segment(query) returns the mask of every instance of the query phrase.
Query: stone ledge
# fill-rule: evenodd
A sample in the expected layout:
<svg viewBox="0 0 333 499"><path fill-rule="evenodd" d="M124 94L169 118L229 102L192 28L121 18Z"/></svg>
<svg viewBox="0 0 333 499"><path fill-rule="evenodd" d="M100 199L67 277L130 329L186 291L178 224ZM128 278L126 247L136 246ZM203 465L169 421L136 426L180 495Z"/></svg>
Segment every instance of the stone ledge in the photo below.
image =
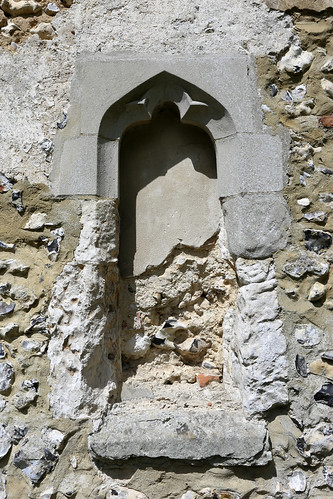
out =
<svg viewBox="0 0 333 499"><path fill-rule="evenodd" d="M124 410L118 413L111 413L97 432L90 437L90 448L94 458L105 462L116 463L133 458L166 458L187 461L211 460L216 464L227 466L243 465L247 466L260 465L265 465L271 461L272 457L268 445L267 432L264 424L259 422L247 421L241 413L212 410L171 411L151 409L134 413Z"/></svg>

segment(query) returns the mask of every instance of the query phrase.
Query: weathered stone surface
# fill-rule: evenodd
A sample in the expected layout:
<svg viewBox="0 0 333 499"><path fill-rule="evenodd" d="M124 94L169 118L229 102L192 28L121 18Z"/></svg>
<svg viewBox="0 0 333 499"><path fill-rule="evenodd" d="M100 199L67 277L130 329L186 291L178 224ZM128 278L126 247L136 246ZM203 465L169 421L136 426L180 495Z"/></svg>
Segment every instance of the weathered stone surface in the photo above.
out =
<svg viewBox="0 0 333 499"><path fill-rule="evenodd" d="M0 459L2 459L7 454L10 449L12 445L11 437L9 433L7 433L6 428L4 425L0 425Z"/></svg>
<svg viewBox="0 0 333 499"><path fill-rule="evenodd" d="M333 383L327 383L322 386L322 387L314 396L314 398L317 402L325 404L331 407L333 406Z"/></svg>
<svg viewBox="0 0 333 499"><path fill-rule="evenodd" d="M180 498L183 499L198 499L199 495L192 491L188 491Z"/></svg>
<svg viewBox="0 0 333 499"><path fill-rule="evenodd" d="M18 452L15 453L14 459L14 463L30 480L32 484L36 484L48 473L53 469L58 459L59 442L49 437L50 431L45 431L40 435L30 435L21 442Z"/></svg>
<svg viewBox="0 0 333 499"><path fill-rule="evenodd" d="M14 397L14 403L15 407L19 410L23 410L30 406L34 402L38 399L38 389L39 383L35 378L30 380L26 380L22 382L20 390Z"/></svg>
<svg viewBox="0 0 333 499"><path fill-rule="evenodd" d="M117 219L116 204L111 201L83 201L81 224L82 228L79 244L75 252L74 260L65 266L55 285L49 308L49 320L53 333L48 349L50 361L50 382L51 388L50 403L53 414L59 416L63 415L77 417L105 410L117 390L117 381L119 374L119 341L115 310L116 305L115 284L118 278L116 263L118 244L116 233ZM67 397L70 389L71 396Z"/></svg>
<svg viewBox="0 0 333 499"><path fill-rule="evenodd" d="M321 355L321 357L322 359L326 361L333 362L333 351L327 351L325 352Z"/></svg>
<svg viewBox="0 0 333 499"><path fill-rule="evenodd" d="M57 14L60 10L58 6L54 3L48 3L46 7L45 8L45 13L51 16L53 16Z"/></svg>
<svg viewBox="0 0 333 499"><path fill-rule="evenodd" d="M328 216L327 213L320 211L322 212L305 213L303 216L303 218L309 221L311 221L319 223L324 223L327 219Z"/></svg>
<svg viewBox="0 0 333 499"><path fill-rule="evenodd" d="M0 193L3 193L7 192L13 188L13 185L4 175L0 174Z"/></svg>
<svg viewBox="0 0 333 499"><path fill-rule="evenodd" d="M22 199L22 192L18 190L13 190L12 195L12 203L15 207L19 213L24 213L25 209Z"/></svg>
<svg viewBox="0 0 333 499"><path fill-rule="evenodd" d="M332 362L326 362L323 360L316 360L311 363L309 367L310 368L310 372L313 374L324 376L328 378L329 379L333 380L333 366Z"/></svg>
<svg viewBox="0 0 333 499"><path fill-rule="evenodd" d="M28 311L35 304L38 299L37 297L31 289L21 286L16 286L11 288L10 293L10 297L14 300L18 302L18 304L23 310Z"/></svg>
<svg viewBox="0 0 333 499"><path fill-rule="evenodd" d="M232 136L222 139L216 141L216 154L218 166L220 162L221 166L218 171L219 191L219 196L223 198L233 195L242 193L273 192L280 191L283 187L283 149L281 140L279 136L273 136L266 134L258 134L238 133L236 137Z"/></svg>
<svg viewBox="0 0 333 499"><path fill-rule="evenodd" d="M0 316L4 316L11 313L14 309L15 307L15 303L12 302L8 304L5 302L1 300L0 301Z"/></svg>
<svg viewBox="0 0 333 499"><path fill-rule="evenodd" d="M3 474L1 474L0 481L0 499L7 499L6 486L6 476Z"/></svg>
<svg viewBox="0 0 333 499"><path fill-rule="evenodd" d="M287 403L288 397L286 385L287 375L287 364L285 356L286 348L286 343L282 330L282 322L277 319L279 310L276 289L276 282L274 278L260 283L252 283L241 287L237 298L235 310L226 315L223 325L223 342L225 364L224 369L224 377L239 388L241 392L245 409L250 413L263 412L274 406Z"/></svg>
<svg viewBox="0 0 333 499"><path fill-rule="evenodd" d="M232 123L226 115L219 125L218 118L204 121L206 126L216 141L217 173L220 197L249 192L280 191L283 186L282 144L279 137L263 133L258 128L257 116L252 112L259 105L251 91L251 78L250 61L245 75L244 68L245 59L241 58L236 62L223 55L218 66L208 57L203 61L206 73L211 76L201 81L200 72L193 73L193 65L189 59L177 60L161 55L158 59L152 58L139 61L122 57L110 59L90 58L80 61L74 91L77 107L80 111L81 132L84 136L77 136L77 121L70 121L66 128L68 138L60 136L57 148L53 182L55 192L67 194L75 193L88 194L102 193L107 197L118 198L118 154L114 149L121 134L121 129L111 136L106 132L105 140L99 143L99 158L102 164L97 168L96 161L97 155L95 150L100 122L110 113L104 104L115 102L127 94L128 88L126 75L130 71L133 88L142 85L145 79L154 77L162 71L183 79L182 86L189 92L185 81L190 81L205 92L210 93L226 108L231 117ZM121 72L124 76L124 84L110 85L106 87L103 83L106 72L111 75ZM91 102L87 92L91 85L102 87L96 93L93 113L89 109ZM144 106L143 94L138 94L136 102L140 102ZM237 119L236 113L242 107L242 119ZM231 99L233 103L237 94L237 106L228 105ZM113 153L103 154L104 148L112 149ZM252 99L253 105L249 112L245 111ZM217 67L225 68L218 75ZM231 131L235 129L239 132L236 137ZM224 85L223 81L227 74L229 79ZM75 182L70 182L69 177L75 177ZM169 189L172 197L174 189ZM167 225L162 222L162 230ZM227 137L223 142L220 137ZM129 113L126 109L126 120ZM174 101L178 106L178 98ZM140 237L140 230L136 237Z"/></svg>
<svg viewBox="0 0 333 499"><path fill-rule="evenodd" d="M266 441L266 431L263 423L253 422L247 422L240 414L221 411L166 411L156 410L152 412L148 410L140 413L111 413L108 417L99 431L90 437L90 447L95 457L104 461L122 461L134 457L150 458L165 457L172 459L195 461L206 459L211 459L229 466L237 464L247 465L268 463L271 458Z"/></svg>
<svg viewBox="0 0 333 499"><path fill-rule="evenodd" d="M333 72L333 58L328 58L324 64L322 65L321 70L321 71L325 73L329 73Z"/></svg>
<svg viewBox="0 0 333 499"><path fill-rule="evenodd" d="M147 336L139 333L135 333L122 347L122 354L129 358L136 359L144 356L147 352L151 345L151 339Z"/></svg>
<svg viewBox="0 0 333 499"><path fill-rule="evenodd" d="M6 260L8 261L4 261L8 266L8 272L13 275L17 276L24 277L28 274L30 267L29 265L26 265L18 262L14 260Z"/></svg>
<svg viewBox="0 0 333 499"><path fill-rule="evenodd" d="M12 364L8 362L5 362L0 364L0 393L6 393L11 388L14 381L14 369Z"/></svg>
<svg viewBox="0 0 333 499"><path fill-rule="evenodd" d="M221 208L217 191L217 184L214 148L210 138L197 127L188 127L180 123L176 115L165 108L165 112L141 129L140 135L130 132L124 134L119 156L120 216L121 221L119 267L122 276L139 275L149 267L161 265L175 246L181 245L199 248L218 232L221 215ZM132 199L137 199L133 210Z"/></svg>
<svg viewBox="0 0 333 499"><path fill-rule="evenodd" d="M203 388L209 385L210 383L215 382L220 382L222 381L222 377L217 375L202 374L198 374L200 375L197 375L197 380L201 388Z"/></svg>
<svg viewBox="0 0 333 499"><path fill-rule="evenodd" d="M24 103L23 88L26 83L27 93L33 90L35 72L32 68L39 62L39 70L46 79L56 80L63 67L68 75L66 82L70 81L77 53L71 49L64 54L60 47L68 42L69 27L76 28L75 38L69 37L70 44L72 40L89 51L95 54L102 43L104 53L133 50L133 35L127 26L135 26L135 55L144 51L152 53L157 48L168 52L168 44L174 52L178 51L199 55L203 52L242 51L242 43L246 40L254 53L265 53L267 46L279 51L283 49L291 34L291 23L281 19L276 11L270 13L263 3L249 4L247 0L238 0L232 4L224 1L223 7L225 15L219 16L220 5L213 2L209 9L201 8L197 11L191 3L177 1L177 6L149 4L146 16L143 12L144 6L138 6L131 0L127 8L120 0L111 5L104 1L97 4L92 0L88 0L82 10L75 7L65 11L63 16L57 15L52 22L60 28L60 46L56 48L51 62L46 56L41 58L35 49L27 47L25 56L34 59L27 68L28 73L17 72L18 93L22 100L17 99L14 107L8 102L3 110L10 117L10 109L16 113L12 123L8 122L7 134L4 138L4 147L0 163L10 170L16 162L9 151L14 149L18 152L23 144L34 144L42 139L42 122L36 121L32 109L18 103ZM43 117L46 123L45 130L50 130L54 123L55 118L68 98L67 89L65 98L60 84L57 89L53 85L44 89L37 98L41 110L44 103L52 100L56 103L48 115ZM36 165L36 150L34 145L32 151L24 156L24 162L18 166L20 175L28 175L31 180L44 180L40 164ZM10 77L13 57L3 54L4 74L8 75L6 86L10 90ZM205 30L210 21L213 25L214 33L206 33ZM20 139L16 135L15 130L18 125L21 131ZM179 21L174 19L174 11L178 11ZM108 34L118 32L114 39ZM255 17L256 23L247 22ZM223 30L220 30L219 23L222 23ZM235 29L235 25L240 25L240 29ZM186 36L186 49L183 43ZM95 23L92 19L101 20ZM39 154L38 162L42 160Z"/></svg>
<svg viewBox="0 0 333 499"><path fill-rule="evenodd" d="M12 443L16 445L25 437L28 431L28 427L24 424L16 424L8 428L8 432L10 433L11 437Z"/></svg>
<svg viewBox="0 0 333 499"><path fill-rule="evenodd" d="M296 492L304 492L306 489L307 484L306 477L302 471L294 471L290 477L289 478L289 487Z"/></svg>
<svg viewBox="0 0 333 499"><path fill-rule="evenodd" d="M30 218L28 222L26 224L24 228L24 230L39 230L43 228L46 222L47 216L47 214L38 212L39 213L33 213Z"/></svg>
<svg viewBox="0 0 333 499"><path fill-rule="evenodd" d="M23 0L19 1L11 0L1 0L1 9L5 12L9 14L14 17L19 16L26 15L35 14L41 10L42 8L40 4L32 0Z"/></svg>
<svg viewBox="0 0 333 499"><path fill-rule="evenodd" d="M332 244L332 236L328 233L323 231L312 229L304 229L305 241L305 248L309 250L309 251L313 251L318 253L326 249L330 248Z"/></svg>
<svg viewBox="0 0 333 499"><path fill-rule="evenodd" d="M117 262L118 246L117 231L118 225L117 202L108 200L101 200L99 201L85 201L82 206L82 220L81 218L82 230L80 236L79 244L75 251L75 261L79 264L109 262Z"/></svg>
<svg viewBox="0 0 333 499"><path fill-rule="evenodd" d="M285 247L287 240L287 230L290 221L288 209L280 193L270 193L266 194L249 194L227 198L223 203L223 210L225 214L225 225L228 236L229 248L231 253L236 256L249 259L270 257L274 252Z"/></svg>
<svg viewBox="0 0 333 499"><path fill-rule="evenodd" d="M33 182L47 182L51 164L44 160L51 157L47 149L51 150L54 133L64 113L68 113L68 103L73 107L69 114L68 125L72 119L78 126L81 119L76 116L73 106L74 98L68 94L68 88L71 82L76 54L87 50L92 53L128 50L133 51L132 62L144 51L166 51L170 53L170 59L177 58L176 52L181 52L184 59L187 53L191 53L194 60L200 59L200 53L212 52L212 60L216 59L215 54L230 48L251 54L270 55L257 60L258 68L265 66L265 84L259 84L262 98L266 95L266 83L275 82L274 94L267 103L269 111L265 113L268 127L274 121L284 124L291 129L292 141L302 149L304 140L311 144L306 157L300 159L301 155L292 155L290 159L292 166L290 180L285 194L295 218L289 240L292 246L282 252L284 256L283 262L300 250L299 245L299 237L304 227L318 227L317 223L326 224L324 230L331 234L331 206L323 202L332 203L330 182L332 178L327 174L323 176L324 167L330 168L331 148L330 128L319 126L317 117L331 114L329 97L324 95L320 87L321 75L330 80L331 76L319 72L327 60L332 57L332 45L327 35L323 36L322 25L331 26L331 13L327 13L327 20L322 17L306 19L296 11L294 18L297 23L294 35L290 29L292 18L273 11L269 12L263 2L242 0L226 1L209 0L203 5L196 5L188 0L171 2L154 0L150 2L129 0L125 2L121 0L110 2L106 0L87 0L83 2L77 2L70 11L64 11L52 20L57 38L49 42L44 42L29 33L28 29L46 17L45 12L34 19L14 18L20 28L9 38L2 34L0 42L3 48L1 55L1 83L2 87L1 114L1 125L2 145L0 151L1 167L6 169L7 177L20 181L25 175ZM144 283L141 284L142 293L139 304L155 302L157 306L151 305L156 315L138 317L134 327L140 327L140 321L153 335L163 320L169 316L167 308L173 306L179 316L185 317L187 322L193 321L193 337L197 337L198 331L202 331L208 337L216 336L213 354L209 352L204 365L197 366L198 370L207 373L205 366L212 365L211 374L215 377L221 364L225 365L225 377L222 383L215 382L201 389L196 383L184 382L186 366L181 365L181 357L172 354L169 359L166 351L158 351L154 348L148 349L146 370L142 376L142 362L138 363L138 369L134 375L142 378L141 383L130 384L132 373L124 363L123 376L128 378L124 385L130 385L135 401L132 405L141 404L144 397L148 399L145 404L153 405L157 391L155 388L157 383L152 368L161 369L160 358L165 358L166 383L174 383L175 393L190 406L202 403L207 410L216 409L215 404L229 404L228 394L238 392L238 386L242 386L242 350L244 346L246 369L257 362L253 354L248 357L247 337L240 336L238 343L232 339L235 331L231 329L230 340L232 347L229 352L235 367L231 385L227 383L227 366L229 359L223 356L216 345L220 345L222 335L218 321L220 314L219 309L227 306L227 298L234 288L235 284L227 285L230 278L226 273L221 280L220 291L209 289L211 293L207 299L207 289L203 289L205 296L198 296L194 293L201 290L203 267L197 272L186 273L186 268L184 264L175 274L174 280L165 278L163 273L158 275L159 289L155 296L150 285L144 292ZM95 333L101 316L108 313L113 314L118 308L118 298L100 307L98 301L82 301L80 296L86 292L93 297L101 292L106 296L117 296L117 285L104 286L104 282L115 282L113 276L103 274L104 281L98 280L88 263L76 264L73 260L73 267L82 274L78 291L73 292L75 280L78 274L71 272L59 284L54 305L63 314L59 321L59 329L52 329L51 333L55 335L59 334L59 351L53 353L53 361L59 364L54 372L55 380L62 388L65 395L67 376L76 376L76 365L73 361L73 370L64 375L66 368L62 363L63 354L66 366L69 356L77 357L84 367L80 374L82 391L81 408L75 414L91 415L94 401L100 402L99 394L100 388L96 387L99 377L97 366L101 363L101 375L108 361L113 362L112 357L115 353L110 347L110 342L103 343L101 338L113 324L108 324L103 331ZM249 497L256 496L271 498L277 496L293 497L297 493L288 489L288 476L300 466L308 478L309 489L308 495L321 499L330 497L331 493L324 478L320 475L320 486L316 480L322 467L307 467L305 472L303 467L305 463L300 456L295 455L294 440L284 428L273 443L275 458L276 476L272 476L267 468L260 468L250 473L239 470L226 470L222 468L208 469L200 468L197 473L193 468L184 473L179 469L167 470L137 469L131 475L129 487L145 492L149 498L161 498L165 496L180 498L188 489L195 490L198 496L201 489L209 484L209 490L199 495L208 499L222 494L228 497ZM76 434L71 433L66 445L66 453L60 459L54 474L46 478L39 488L32 490L27 480L20 476L20 470L13 470L12 459L4 464L7 482L7 495L12 499L21 499L30 495L43 496L43 499L74 494L78 497L111 495L109 479L103 473L103 480L107 480L101 489L95 487L87 488L84 481L80 482L82 476L93 477L95 481L102 475L89 463L84 443L89 425L82 421ZM45 247L38 248L34 244L27 247L25 240L36 241L39 235L21 231L27 217L21 218L21 226L17 221L19 215L15 207L11 205L11 192L1 195L3 220L3 238L9 242L17 241L17 257L22 263L30 265L30 271L26 275L26 284L39 298L41 290L45 290L46 296L45 302L49 301L50 282L55 272L59 272L72 257L74 245L63 245L58 262L50 261L46 267L39 257L46 252ZM48 360L39 354L37 345L32 341L48 343L49 335L45 332L45 340L41 339L42 334L36 333L37 324L31 330L27 327L31 318L30 314L24 313L16 306L14 319L19 325L16 333L26 331L24 339L27 350L23 346L20 338L16 338L17 334L7 335L5 348L8 357L13 356L13 364L17 365L15 390L19 389L23 377L34 377L36 370L40 372L43 385L37 406L30 408L24 419L29 423L29 427L40 424L40 420L52 417L48 412L46 396L48 389L45 373ZM314 348L306 354L309 365L325 349L329 350L331 347L328 341L331 330L329 314L332 308L331 293L332 283L327 264L324 283L327 276L327 301L322 304L311 305L306 299L309 288L314 281L309 270L304 275L305 279L290 283L290 279L282 276L282 288L286 280L296 291L292 301L282 291L280 303L286 322L286 334L293 336L292 324L311 321L324 331L320 349ZM299 427L309 427L321 417L328 419L331 408L314 402L313 397L321 385L321 381L317 376L311 375L305 379L300 378L295 371L293 363L297 352L302 353L302 348L293 337L287 337L289 361L288 373L292 406L290 414L295 421L299 421ZM310 71L303 76L299 73L290 76L285 72L277 75L275 58L286 52L286 43L297 37L303 42L303 50L311 51L315 56ZM44 197L39 204L30 191L19 184L29 215L35 210L49 213L49 208L55 209L64 202L60 198L55 201ZM252 116L248 113L249 107L243 107L237 96L245 90L240 80L237 92L232 100L232 105L237 108L238 126L243 128ZM90 155L82 154L80 160L87 163L96 156L95 137L83 136L76 147L90 147ZM304 211L297 203L297 199L307 197L311 202L311 213L327 212L328 216L326 221L313 217L306 219ZM106 84L113 88L119 78L126 91L132 88L133 80L130 75L126 78L118 71L106 77ZM240 281L241 285L266 282L260 269L257 273L252 267ZM8 418L14 413L19 416L14 406L15 395L2 397L8 401L1 414L2 418ZM88 186L97 179L86 177L86 165L82 165L83 176L78 178L68 174L68 185L78 180ZM167 384L161 387L159 394L162 398L161 405L173 405L169 397L171 385ZM24 276L14 275L8 268L6 278L13 286L23 285ZM248 224L243 226L245 231L255 231L262 226L261 221L254 216ZM294 110L285 109L285 102L279 98L287 91L288 84ZM306 99L313 102L314 107L305 104L302 89L294 89L295 85L302 86L306 79ZM261 336L255 336L258 346L258 352L265 343L270 330L265 335L263 331ZM71 208L63 216L73 219L73 225L79 226L79 222ZM259 365L259 370L254 364L252 376L263 371L270 381L270 373ZM77 459L77 468L71 471L69 458L74 452ZM237 232L239 217L235 216L235 225L230 224L227 232ZM93 104L95 89L88 85L87 94ZM96 264L99 274L105 263L103 254ZM199 283L194 280L195 292L191 289L192 281L185 282L186 276L200 279ZM97 343L101 345L94 360L89 356L90 351L95 349ZM114 327L115 333L111 340L116 338L122 325L122 320ZM115 473L127 478L130 476L125 467ZM202 78L210 79L195 63L193 73L197 69ZM70 422L67 418L54 423L68 427ZM225 386L225 397L214 397L215 390L222 392ZM49 138L44 152L39 145L45 138ZM85 400L86 384L93 387L94 393L89 392ZM72 300L81 299L81 305L75 310ZM38 303L33 312L45 314L45 307L41 311ZM74 389L67 398L67 404L76 403L72 399ZM128 338L134 334L140 334L140 328L128 332ZM251 172L255 171L256 161L251 158ZM6 234L7 227L13 222L12 234ZM149 78L146 68L142 68L143 78ZM63 128L58 127L59 133L66 134L67 126ZM268 201L263 211L269 212L271 207ZM33 282L37 275L40 281L34 288ZM27 43L21 44L23 37L30 37ZM322 199L319 195L324 188L327 192ZM94 110L88 118L92 120L96 117ZM220 84L229 91L227 81ZM300 98L304 108L295 104ZM49 227L45 226L44 235L48 236ZM2 325L7 324L10 319L4 317ZM145 319L151 319L150 325L145 326ZM89 381L87 374L90 367L92 374ZM263 239L259 236L257 241L259 245ZM277 412L273 412L268 415L273 418ZM194 387L191 393L188 389L189 385ZM44 7L47 2L43 0L40 4ZM332 257L327 250L327 260ZM230 267L235 263L230 257ZM187 294L182 295L182 285ZM154 355L159 358L154 365ZM296 408L297 400L302 410ZM271 187L268 176L266 185ZM294 121L298 111L301 115ZM261 162L260 167L265 168L265 163ZM267 385L263 398L269 390ZM88 267L83 275L83 266ZM260 400L260 385L257 396ZM273 359L273 368L275 371L275 359ZM71 237L70 230L65 236ZM194 400L193 393L199 394ZM115 373L120 368L115 365ZM332 459L327 456L327 464ZM65 335L66 320L68 329ZM131 304L136 305L134 297ZM53 310L52 321L56 315ZM147 396L151 391L152 399ZM100 224L101 217L95 224ZM76 351L77 344L81 351ZM239 490L239 495L232 491ZM215 303L223 305L218 308ZM241 400L237 406L242 407ZM72 322L72 311L75 317ZM204 321L200 318L207 315ZM206 329L200 328L203 323ZM127 320L129 328L132 324ZM253 353L257 349L253 345ZM278 385L274 388L278 393ZM285 422L290 417L286 415ZM322 151L318 151L320 144ZM214 333L215 328L219 336ZM106 373L112 377L113 373ZM212 272L219 267L215 266ZM109 358L107 362L105 353ZM107 409L107 403L103 407Z"/></svg>
<svg viewBox="0 0 333 499"><path fill-rule="evenodd" d="M296 355L295 365L296 367L297 372L303 377L307 377L308 376L307 367L306 361L304 357L299 355Z"/></svg>
<svg viewBox="0 0 333 499"><path fill-rule="evenodd" d="M333 488L333 466L323 466L323 475L325 480L327 484L330 488Z"/></svg>
<svg viewBox="0 0 333 499"><path fill-rule="evenodd" d="M326 286L320 282L316 282L311 288L309 292L308 299L312 302L316 302L324 298L326 294Z"/></svg>
<svg viewBox="0 0 333 499"><path fill-rule="evenodd" d="M319 118L319 123L323 126L329 128L333 127L333 116L323 116Z"/></svg>
<svg viewBox="0 0 333 499"><path fill-rule="evenodd" d="M106 497L106 499L113 499L115 495L118 499L148 499L146 495L142 493L135 490L120 486L113 486Z"/></svg>
<svg viewBox="0 0 333 499"><path fill-rule="evenodd" d="M296 45L292 45L289 50L281 59L277 65L280 72L285 71L292 73L300 73L306 70L311 64L315 56L312 53L302 50L300 46Z"/></svg>
<svg viewBox="0 0 333 499"><path fill-rule="evenodd" d="M16 247L15 244L13 244L9 243L9 244L2 241L0 241L0 250L2 251L6 251L15 252Z"/></svg>
<svg viewBox="0 0 333 499"><path fill-rule="evenodd" d="M323 332L318 328L316 328L313 324L307 323L309 324L300 324L295 327L295 338L300 344L306 348L310 348L315 345L319 344L323 336Z"/></svg>
<svg viewBox="0 0 333 499"><path fill-rule="evenodd" d="M117 387L113 381L117 377L112 364L107 356L112 354L117 359L117 350L114 344L114 315L108 313L108 300L113 297L105 296L106 281L95 266L87 264L82 270L76 265L68 264L64 269L55 286L49 309L50 321L54 332L49 345L48 352L51 370L50 383L52 389L50 400L52 410L55 415L65 415L73 417L80 414L87 414L105 407ZM70 388L71 397L67 395Z"/></svg>
<svg viewBox="0 0 333 499"><path fill-rule="evenodd" d="M10 19L7 24L7 25L1 28L1 33L4 37L8 38L15 33L15 32L20 31L20 27L16 24Z"/></svg>
<svg viewBox="0 0 333 499"><path fill-rule="evenodd" d="M269 8L285 11L296 8L302 10L312 10L317 12L321 12L333 6L331 0L265 0Z"/></svg>
<svg viewBox="0 0 333 499"><path fill-rule="evenodd" d="M330 266L330 264L317 258L310 258L306 255L301 255L300 257L291 261L287 263L283 266L283 271L288 275L294 278L298 279L308 274L320 276L324 276L328 274Z"/></svg>
<svg viewBox="0 0 333 499"><path fill-rule="evenodd" d="M0 328L0 337L3 338L8 338L8 337L17 335L19 332L19 325L16 323L12 323Z"/></svg>
<svg viewBox="0 0 333 499"><path fill-rule="evenodd" d="M305 431L303 435L297 440L297 447L299 451L303 456L307 458L311 458L315 462L317 458L323 457L329 454L333 448L333 426L329 424L325 423L321 423L315 427Z"/></svg>
<svg viewBox="0 0 333 499"><path fill-rule="evenodd" d="M37 34L41 40L51 40L55 36L56 32L55 30L50 23L41 23L35 28L33 28L29 31L33 34Z"/></svg>
<svg viewBox="0 0 333 499"><path fill-rule="evenodd" d="M245 260L239 257L236 261L236 266L237 276L241 285L246 285L251 283L255 283L262 282L275 276L275 272L273 260Z"/></svg>
<svg viewBox="0 0 333 499"><path fill-rule="evenodd" d="M331 81L324 78L321 81L321 86L324 92L328 97L333 98L333 84Z"/></svg>

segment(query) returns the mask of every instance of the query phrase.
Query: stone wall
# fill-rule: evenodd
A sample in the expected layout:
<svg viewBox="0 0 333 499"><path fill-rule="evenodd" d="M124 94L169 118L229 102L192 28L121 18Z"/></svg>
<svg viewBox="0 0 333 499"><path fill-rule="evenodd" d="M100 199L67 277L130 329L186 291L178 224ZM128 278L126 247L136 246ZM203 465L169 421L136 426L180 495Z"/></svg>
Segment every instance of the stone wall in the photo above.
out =
<svg viewBox="0 0 333 499"><path fill-rule="evenodd" d="M259 0L215 1L88 1L57 2L50 8L46 2L1 2L1 159L0 198L2 218L0 241L1 300L0 305L0 457L1 461L0 498L59 499L63 497L160 499L241 498L331 498L333 483L333 407L332 282L330 267L332 261L333 153L333 11L329 1L308 2ZM117 201L89 196L53 196L50 183L55 135L66 131L75 62L83 51L106 53L124 51L135 54L154 52L187 55L237 53L255 56L263 123L271 133L289 132L288 180L283 193L292 214L286 247L261 260L235 259L229 254L223 230L198 248L183 246L175 247L163 262L135 277L119 277L117 261L119 228ZM257 221L244 218L240 222L251 231Z"/></svg>

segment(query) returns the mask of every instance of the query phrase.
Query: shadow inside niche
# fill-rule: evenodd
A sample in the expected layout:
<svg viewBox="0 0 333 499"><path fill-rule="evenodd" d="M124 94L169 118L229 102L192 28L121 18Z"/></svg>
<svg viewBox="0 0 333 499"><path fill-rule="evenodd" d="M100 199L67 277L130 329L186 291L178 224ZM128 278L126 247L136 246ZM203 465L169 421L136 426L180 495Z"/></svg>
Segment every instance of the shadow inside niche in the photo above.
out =
<svg viewBox="0 0 333 499"><path fill-rule="evenodd" d="M119 173L120 183L120 237L119 268L122 276L131 276L134 272L134 259L138 250L142 259L150 260L145 255L153 255L158 253L163 245L161 238L172 239L179 238L197 228L197 218L209 212L209 200L205 199L205 189L203 178L216 179L216 162L213 144L208 134L198 127L181 123L177 106L170 101L155 108L151 121L128 128L123 134L120 145Z"/></svg>

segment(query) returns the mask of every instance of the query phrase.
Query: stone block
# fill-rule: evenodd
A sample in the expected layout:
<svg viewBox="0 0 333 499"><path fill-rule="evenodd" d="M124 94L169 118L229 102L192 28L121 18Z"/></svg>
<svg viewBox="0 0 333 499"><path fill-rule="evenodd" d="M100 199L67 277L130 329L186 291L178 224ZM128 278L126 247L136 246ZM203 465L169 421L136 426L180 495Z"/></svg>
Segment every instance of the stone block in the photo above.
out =
<svg viewBox="0 0 333 499"><path fill-rule="evenodd" d="M118 216L117 203L113 200L90 200L82 202L82 215L81 219L82 229L80 236L79 244L75 250L75 259L77 263L82 264L93 263L98 264L101 262L116 263L118 254L118 238L117 234L118 228Z"/></svg>
<svg viewBox="0 0 333 499"><path fill-rule="evenodd" d="M228 236L230 252L237 257L250 258L266 258L272 255L276 251L285 247L288 235L287 230L289 225L290 219L288 208L281 193L271 192L273 193L238 195L224 201L223 206L225 218L225 225Z"/></svg>
<svg viewBox="0 0 333 499"><path fill-rule="evenodd" d="M89 135L82 135L78 137L70 139L64 143L61 159L61 177L55 177L54 182L55 191L64 195L77 194L92 194L97 192L97 136Z"/></svg>
<svg viewBox="0 0 333 499"><path fill-rule="evenodd" d="M238 134L227 138L216 141L216 150L218 170L219 192L220 198L242 193L280 191L283 187L282 144L279 136L272 136L268 134Z"/></svg>
<svg viewBox="0 0 333 499"><path fill-rule="evenodd" d="M135 54L122 55L122 56L96 54L82 57L78 63L73 92L73 97L75 101L80 103L81 113L81 133L88 134L96 134L104 114L110 106L137 87L160 73L168 72L198 87L209 94L224 106L231 115L237 131L242 132L259 129L260 124L258 118L260 114L254 76L251 59L247 56L236 54L186 57L162 54L139 57Z"/></svg>
<svg viewBox="0 0 333 499"><path fill-rule="evenodd" d="M137 412L120 411L109 415L100 429L90 437L90 447L95 458L109 462L118 462L133 458L165 458L197 462L207 459L212 459L216 464L220 463L226 466L243 465L266 465L271 459L271 454L267 445L267 434L264 424L256 421L249 422L239 413L214 410L192 410L188 411L182 410L174 411L160 410L156 409Z"/></svg>
<svg viewBox="0 0 333 499"><path fill-rule="evenodd" d="M97 174L98 194L103 197L116 199L119 197L118 186L118 167L113 167L113 165L118 165L119 149L119 140L106 140L102 138L99 138L98 145L98 157Z"/></svg>
<svg viewBox="0 0 333 499"><path fill-rule="evenodd" d="M240 284L244 283L244 276L251 276L252 282L241 287L237 297L235 309L230 311L225 318L223 324L224 381L233 386L240 388L244 408L251 415L265 412L275 406L287 404L288 400L288 392L287 388L288 370L286 358L286 342L282 329L282 322L278 319L279 309L278 299L276 288L277 283L274 278L274 269L270 264L270 260L261 262L261 272L253 268L253 262L249 261L247 270L245 260L236 265L242 270ZM267 278L262 282L256 282L258 278L262 281L266 269Z"/></svg>

